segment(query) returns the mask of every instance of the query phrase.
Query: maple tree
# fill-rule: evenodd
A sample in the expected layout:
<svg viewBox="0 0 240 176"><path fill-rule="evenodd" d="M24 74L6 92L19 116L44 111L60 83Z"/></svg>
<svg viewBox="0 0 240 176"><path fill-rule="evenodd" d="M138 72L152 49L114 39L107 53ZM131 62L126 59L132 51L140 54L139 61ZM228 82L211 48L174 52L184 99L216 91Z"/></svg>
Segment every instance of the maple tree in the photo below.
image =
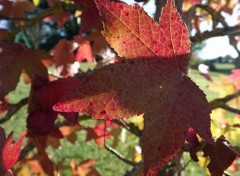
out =
<svg viewBox="0 0 240 176"><path fill-rule="evenodd" d="M230 43L239 54L237 46L239 25L229 26L221 12L232 14L237 5L238 0L224 1L218 2L210 0L203 2L199 0L192 1L156 0L156 12L153 20L138 4L129 5L119 0L0 0L0 19L5 21L4 29L0 29L0 104L1 124L6 123L21 109L27 104L26 124L26 131L17 142L13 143L12 132L6 139L3 127L0 128L1 142L0 141L1 156L0 169L1 175L16 174L30 175L35 174L60 175L65 168L64 163L54 161L48 150L49 146L60 150L63 140L75 144L81 132L83 139L87 143L93 140L97 146L106 150L120 160L131 166L131 170L125 172L129 175L178 175L186 168L177 160L183 158L183 152L189 153L191 160L197 162L201 165L202 161L211 160L206 167L212 176L226 175L226 171L239 156L239 149L235 144L231 144L233 136L239 135L239 106L238 102L239 90L239 69L233 70L231 75L223 77L217 83L207 72L203 76L210 80L209 89L220 93L220 97L209 102L204 93L187 74L192 55L190 50L191 42L201 41L212 37L225 35L229 37ZM96 167L98 161L94 158L86 158L80 161L73 158L68 161L68 175L102 175ZM17 84L28 84L31 88L28 96L16 103L12 103L8 96L17 89ZM137 142L133 146L121 143L125 129L129 132L127 139ZM202 31L201 24L204 20L212 24L212 31ZM130 153L130 157L121 155L117 150L124 147ZM85 64L92 69L82 70L80 66ZM141 3L146 4L149 0L134 0ZM234 114L228 119L227 110ZM25 135L25 140L21 154L21 147ZM93 123L83 123L92 119ZM236 59L236 66L238 65L239 59ZM19 164L13 166L19 159Z"/></svg>

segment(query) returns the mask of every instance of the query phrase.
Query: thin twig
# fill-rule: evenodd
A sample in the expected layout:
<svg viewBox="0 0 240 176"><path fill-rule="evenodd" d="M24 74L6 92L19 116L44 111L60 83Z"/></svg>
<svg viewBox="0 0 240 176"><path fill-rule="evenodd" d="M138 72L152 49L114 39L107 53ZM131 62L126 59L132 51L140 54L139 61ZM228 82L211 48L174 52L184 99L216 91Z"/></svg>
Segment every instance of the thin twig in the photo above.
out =
<svg viewBox="0 0 240 176"><path fill-rule="evenodd" d="M238 114L240 115L240 110L238 109L233 108L225 104L219 107L233 113Z"/></svg>
<svg viewBox="0 0 240 176"><path fill-rule="evenodd" d="M182 168L178 173L178 176L181 176L181 172L185 169L192 160L191 158Z"/></svg>
<svg viewBox="0 0 240 176"><path fill-rule="evenodd" d="M10 109L4 117L5 118L0 119L0 124L1 124L11 119L12 116L16 113L24 106L28 103L28 98L23 98L23 99L18 102L19 103L13 104L11 105L14 107Z"/></svg>
<svg viewBox="0 0 240 176"><path fill-rule="evenodd" d="M104 146L107 150L108 151L118 158L119 159L129 165L133 166L137 163L135 163L123 157L122 155L112 148L106 145L106 141L105 138L106 134L105 134L107 126L106 128L106 122L105 120L104 127Z"/></svg>
<svg viewBox="0 0 240 176"><path fill-rule="evenodd" d="M132 168L132 170L126 172L125 176L135 176L140 175L141 172L143 168L143 161L142 161L138 163Z"/></svg>
<svg viewBox="0 0 240 176"><path fill-rule="evenodd" d="M119 153L117 151L110 147L105 144L104 145L104 146L106 149L108 151L118 158L119 159L125 163L132 166L135 166L137 163L131 161L125 158Z"/></svg>
<svg viewBox="0 0 240 176"><path fill-rule="evenodd" d="M20 160L24 160L27 154L35 148L35 147L32 142L29 142L24 148L21 152L19 159Z"/></svg>

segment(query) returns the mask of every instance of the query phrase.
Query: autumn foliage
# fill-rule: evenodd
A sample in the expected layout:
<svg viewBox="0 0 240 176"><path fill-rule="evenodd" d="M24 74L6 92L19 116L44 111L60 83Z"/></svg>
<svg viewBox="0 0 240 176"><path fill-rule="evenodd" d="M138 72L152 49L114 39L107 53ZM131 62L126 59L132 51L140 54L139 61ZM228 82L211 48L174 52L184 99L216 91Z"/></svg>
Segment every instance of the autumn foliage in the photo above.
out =
<svg viewBox="0 0 240 176"><path fill-rule="evenodd" d="M0 18L8 23L0 31L0 112L2 116L0 123L8 123L17 111L27 105L26 124L26 129L14 144L12 133L6 138L4 129L0 127L0 148L1 154L0 175L17 174L29 175L33 174L62 175L64 168L63 163L55 163L47 149L50 145L57 150L61 148L61 139L74 144L78 139L79 131L84 131L86 143L93 140L98 147L106 150L112 155L131 166L131 170L125 172L129 175L144 175L148 176L157 175L161 172L166 173L166 167L177 157L183 158L183 152L189 153L192 162L197 162L213 176L223 175L228 168L239 157L239 148L230 143L232 131L239 135L239 120L228 120L226 110L234 114L232 119L239 119L238 100L240 83L239 78L240 73L239 69L233 70L231 75L223 78L221 83L209 79L209 89L220 92L223 96L209 102L205 94L194 81L188 76L189 64L191 60L191 41L198 41L222 34L215 23L222 22L220 12L230 13L237 2L216 5L215 1L208 1L205 5L200 1L185 1L180 5L173 0L167 0L162 6L160 1L155 1L161 8L156 13L157 21L150 17L139 4L129 5L118 0L32 0L18 0L14 1L0 0L3 8L0 12ZM78 176L102 175L95 166L98 160L91 158L79 162L72 158L68 165L68 175ZM125 147L119 140L124 130L138 140L138 145L133 147L134 157L130 159L123 156L117 152L117 146ZM27 97L14 104L8 101L8 96L16 89L18 84L30 84L30 91ZM200 30L201 20L206 20L208 15L212 15L213 29L216 33L205 33ZM92 125L84 126L84 120L91 120ZM92 69L85 70L78 66L83 64ZM230 41L236 44L236 39L231 36ZM185 166L178 163L183 169L176 171L180 174ZM192 30L196 30L196 36L191 35ZM215 133L217 127L222 133ZM135 2L148 3L147 0ZM205 73L205 79L211 76ZM140 152L134 151L139 146ZM196 13L203 15L201 19ZM229 93L224 86L228 86ZM207 164L203 166L203 159ZM108 141L112 142L111 148ZM219 85L225 88L219 89Z"/></svg>

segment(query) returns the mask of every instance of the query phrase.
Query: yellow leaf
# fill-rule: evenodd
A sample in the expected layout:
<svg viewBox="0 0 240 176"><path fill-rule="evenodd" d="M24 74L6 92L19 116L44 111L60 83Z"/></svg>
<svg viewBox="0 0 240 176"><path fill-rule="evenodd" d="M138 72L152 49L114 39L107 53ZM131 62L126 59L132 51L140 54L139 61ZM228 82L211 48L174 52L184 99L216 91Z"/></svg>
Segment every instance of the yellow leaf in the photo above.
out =
<svg viewBox="0 0 240 176"><path fill-rule="evenodd" d="M34 6L38 6L40 4L40 0L33 0L33 2Z"/></svg>
<svg viewBox="0 0 240 176"><path fill-rule="evenodd" d="M143 130L144 126L144 124L143 113L142 115L136 116L133 117L131 121L133 123L141 130Z"/></svg>

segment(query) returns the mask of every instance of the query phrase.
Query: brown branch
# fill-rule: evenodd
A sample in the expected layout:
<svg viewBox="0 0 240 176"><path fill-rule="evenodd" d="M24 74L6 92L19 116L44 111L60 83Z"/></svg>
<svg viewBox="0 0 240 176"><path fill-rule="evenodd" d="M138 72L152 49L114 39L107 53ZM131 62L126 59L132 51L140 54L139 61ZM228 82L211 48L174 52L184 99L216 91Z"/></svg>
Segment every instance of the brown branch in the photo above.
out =
<svg viewBox="0 0 240 176"><path fill-rule="evenodd" d="M238 109L233 108L225 104L224 103L221 107L220 105L220 108L224 109L230 112L235 113L240 115L240 110Z"/></svg>
<svg viewBox="0 0 240 176"><path fill-rule="evenodd" d="M234 27L218 28L217 28L213 31L206 31L202 33L198 33L194 36L190 37L190 40L193 42L201 41L214 37L224 36L226 35L235 36L240 35L240 26L234 26Z"/></svg>
<svg viewBox="0 0 240 176"><path fill-rule="evenodd" d="M21 100L17 103L16 104L12 104L13 107L10 109L4 117L5 118L0 119L0 124L1 124L11 119L12 116L16 113L24 106L28 103L28 98L25 98Z"/></svg>
<svg viewBox="0 0 240 176"><path fill-rule="evenodd" d="M111 153L119 159L125 163L132 166L135 166L137 163L131 161L125 158L119 153L117 151L110 147L105 144L104 145L105 149Z"/></svg>
<svg viewBox="0 0 240 176"><path fill-rule="evenodd" d="M220 12L216 12L213 8L207 5L200 4L196 4L195 7L196 8L200 8L204 10L209 13L212 17L213 25L213 29L216 29L216 27L219 21L223 26L226 26L224 27L228 26L226 22L224 17L222 16Z"/></svg>
<svg viewBox="0 0 240 176"><path fill-rule="evenodd" d="M22 26L21 26L17 28L8 34L7 39L11 40L16 34L23 30L24 30L29 27L34 25L39 22L43 19L47 17L55 14L60 13L67 11L81 10L83 8L77 4L66 4L64 2L62 6L54 6L49 8L42 11L42 13L32 18L27 18L23 20L26 21L26 25ZM9 19L11 19L10 16Z"/></svg>
<svg viewBox="0 0 240 176"><path fill-rule="evenodd" d="M182 168L178 173L178 176L181 176L181 173L184 169L185 171L185 168L189 165L192 160L191 158Z"/></svg>
<svg viewBox="0 0 240 176"><path fill-rule="evenodd" d="M223 98L218 98L214 100L213 99L210 103L211 108L213 109L220 108L224 105L229 101L239 96L240 96L240 92L236 92L236 93L229 95Z"/></svg>
<svg viewBox="0 0 240 176"><path fill-rule="evenodd" d="M232 45L238 54L239 58L240 56L240 52L238 49L237 44L237 40L233 37L236 35L240 35L240 26L229 27L225 19L221 14L220 12L216 12L213 8L207 5L200 4L196 4L196 5L189 9L184 15L185 16L187 25L191 27L190 22L191 24L191 19L192 19L194 15L192 14L196 14L196 8L200 8L204 10L210 14L212 18L213 25L212 28L213 29L212 31L208 31L201 33L198 32L196 35L190 38L192 42L201 41L205 40L206 39L214 37L223 36L227 35L228 36L230 45ZM218 23L221 23L223 26L223 28L217 28Z"/></svg>
<svg viewBox="0 0 240 176"><path fill-rule="evenodd" d="M238 109L233 108L227 105L226 103L231 100L239 96L240 96L240 92L236 92L236 93L229 95L223 98L219 98L214 100L210 102L210 107L211 105L212 110L217 108L221 108L233 113L240 114L240 110Z"/></svg>
<svg viewBox="0 0 240 176"><path fill-rule="evenodd" d="M29 142L24 148L21 152L19 159L20 160L24 160L27 154L35 148L34 144L31 142Z"/></svg>

